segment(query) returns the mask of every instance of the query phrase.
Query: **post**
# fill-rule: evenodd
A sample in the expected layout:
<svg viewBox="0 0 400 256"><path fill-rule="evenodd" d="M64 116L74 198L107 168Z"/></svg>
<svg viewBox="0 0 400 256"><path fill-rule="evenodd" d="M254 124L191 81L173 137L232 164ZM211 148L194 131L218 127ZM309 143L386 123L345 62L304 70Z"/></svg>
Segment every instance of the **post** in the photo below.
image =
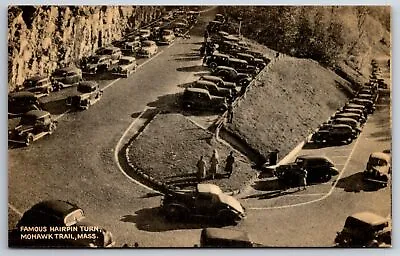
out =
<svg viewBox="0 0 400 256"><path fill-rule="evenodd" d="M241 26L242 20L239 16L239 29L238 34L240 39L241 33Z"/></svg>

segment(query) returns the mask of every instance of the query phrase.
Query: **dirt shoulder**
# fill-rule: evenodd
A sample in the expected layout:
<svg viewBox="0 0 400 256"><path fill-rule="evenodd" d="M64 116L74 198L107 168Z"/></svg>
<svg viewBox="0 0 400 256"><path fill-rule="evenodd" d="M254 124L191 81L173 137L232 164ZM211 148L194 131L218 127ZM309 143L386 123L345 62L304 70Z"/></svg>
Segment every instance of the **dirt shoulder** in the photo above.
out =
<svg viewBox="0 0 400 256"><path fill-rule="evenodd" d="M247 93L246 98L237 105L234 111L233 123L227 125L226 129L240 138L263 156L267 157L269 151L276 149L280 151L280 156L284 156L294 147L323 122L327 120L338 108L344 105L348 98L343 87L350 87L349 83L331 71L322 67L315 61L300 59L285 56L272 62L259 76Z"/></svg>
<svg viewBox="0 0 400 256"><path fill-rule="evenodd" d="M205 180L201 183L212 183L220 186L225 191L237 190L244 186L247 181L256 175L256 171L251 168L250 164L246 158L235 152L236 164L234 171L230 178L222 177L226 158L232 149L227 145L218 141L213 138L213 134L201 128L182 115L178 114L160 114L153 119L139 135L132 142L128 148L129 156L135 167L141 170L149 176L166 184L180 187L181 188L190 188L199 182L196 177L196 164L200 156L203 155L209 168L210 164L209 161L211 157L213 149L217 149L220 159L219 174L215 180Z"/></svg>

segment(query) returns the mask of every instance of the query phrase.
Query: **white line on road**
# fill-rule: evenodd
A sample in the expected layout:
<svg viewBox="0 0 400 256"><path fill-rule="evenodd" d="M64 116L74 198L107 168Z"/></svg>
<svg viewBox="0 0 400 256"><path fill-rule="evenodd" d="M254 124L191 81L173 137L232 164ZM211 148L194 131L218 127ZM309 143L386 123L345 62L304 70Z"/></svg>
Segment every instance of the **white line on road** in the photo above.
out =
<svg viewBox="0 0 400 256"><path fill-rule="evenodd" d="M119 162L118 157L119 150L121 149L122 143L123 140L130 130L140 118L141 118L148 108L149 107L145 107L145 108L139 116L135 119L132 122L125 131L119 140L115 148L114 149L114 159L120 171L131 181L144 188L154 192L159 192L143 184L135 179L134 179L125 172Z"/></svg>
<svg viewBox="0 0 400 256"><path fill-rule="evenodd" d="M103 88L102 89L103 91L107 89L108 88L121 79L122 78L118 78L116 79Z"/></svg>
<svg viewBox="0 0 400 256"><path fill-rule="evenodd" d="M22 212L21 212L16 208L9 203L8 202L8 207L16 213L21 217L23 216Z"/></svg>
<svg viewBox="0 0 400 256"><path fill-rule="evenodd" d="M293 207L301 206L309 204L318 202L323 200L330 196L333 192L337 184L341 178L345 171L357 146L362 134L360 134L360 135L355 143L353 148L352 148L351 152L342 169L331 188L330 191L323 196L319 198L314 200L296 204L279 206L273 207L251 207L247 209L251 210L266 210L279 209L283 209Z"/></svg>
<svg viewBox="0 0 400 256"><path fill-rule="evenodd" d="M68 110L67 110L61 114L55 117L54 120L57 121L58 120L71 111L69 108Z"/></svg>

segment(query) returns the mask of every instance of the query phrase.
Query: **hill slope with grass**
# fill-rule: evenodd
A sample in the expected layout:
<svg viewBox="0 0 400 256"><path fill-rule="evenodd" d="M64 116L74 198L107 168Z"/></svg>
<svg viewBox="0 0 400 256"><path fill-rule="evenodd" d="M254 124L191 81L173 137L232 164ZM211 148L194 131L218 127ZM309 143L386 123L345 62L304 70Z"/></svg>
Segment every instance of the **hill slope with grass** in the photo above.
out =
<svg viewBox="0 0 400 256"><path fill-rule="evenodd" d="M343 106L348 99L348 90L350 83L340 77L333 72L321 66L316 61L286 57L282 57L272 62L269 67L260 74L254 84L247 93L245 98L235 109L233 123L228 125L227 129L234 133L266 158L270 150L279 149L281 157L287 153L323 122L327 120L339 107Z"/></svg>

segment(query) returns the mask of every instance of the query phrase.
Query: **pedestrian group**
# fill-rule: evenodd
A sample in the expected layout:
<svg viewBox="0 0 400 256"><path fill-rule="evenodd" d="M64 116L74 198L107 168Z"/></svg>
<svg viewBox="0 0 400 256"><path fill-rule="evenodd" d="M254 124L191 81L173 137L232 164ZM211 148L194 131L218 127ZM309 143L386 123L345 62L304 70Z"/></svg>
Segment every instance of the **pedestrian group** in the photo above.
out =
<svg viewBox="0 0 400 256"><path fill-rule="evenodd" d="M197 163L196 168L197 166L197 177L199 180L203 180L208 178L215 179L219 170L219 166L220 162L218 153L216 149L214 149L211 157L209 162L210 166L209 170L207 167L207 163L204 158L204 156L200 156L200 158ZM235 163L235 158L232 150L228 156L227 155L223 176L228 175L226 176L230 177L233 171Z"/></svg>

